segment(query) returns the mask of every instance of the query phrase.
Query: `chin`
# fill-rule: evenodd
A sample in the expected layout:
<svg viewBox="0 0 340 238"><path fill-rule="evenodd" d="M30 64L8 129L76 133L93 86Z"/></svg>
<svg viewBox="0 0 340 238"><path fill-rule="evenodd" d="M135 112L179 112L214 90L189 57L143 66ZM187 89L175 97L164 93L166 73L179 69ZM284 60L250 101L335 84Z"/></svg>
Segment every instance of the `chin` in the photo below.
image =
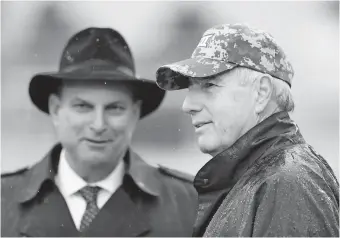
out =
<svg viewBox="0 0 340 238"><path fill-rule="evenodd" d="M217 150L218 147L215 145L217 144L211 143L213 141L208 141L198 140L198 145L202 153L209 154L212 156L214 156L218 153Z"/></svg>
<svg viewBox="0 0 340 238"><path fill-rule="evenodd" d="M209 154L210 156L214 157L223 151L224 150L212 149L208 148L204 148L200 147L201 152L205 154Z"/></svg>
<svg viewBox="0 0 340 238"><path fill-rule="evenodd" d="M96 164L97 163L101 163L107 161L107 156L106 156L101 153L95 153L91 152L86 154L81 155L82 161L88 163Z"/></svg>

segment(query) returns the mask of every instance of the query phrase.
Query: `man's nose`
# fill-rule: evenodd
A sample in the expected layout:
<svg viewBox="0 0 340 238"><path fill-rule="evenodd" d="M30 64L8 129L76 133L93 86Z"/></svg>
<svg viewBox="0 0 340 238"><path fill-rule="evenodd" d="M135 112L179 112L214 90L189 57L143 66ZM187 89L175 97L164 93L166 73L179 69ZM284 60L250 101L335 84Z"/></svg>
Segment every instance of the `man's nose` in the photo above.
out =
<svg viewBox="0 0 340 238"><path fill-rule="evenodd" d="M191 115L195 114L197 112L201 111L202 107L197 97L197 95L195 95L189 92L185 98L182 107L182 111Z"/></svg>
<svg viewBox="0 0 340 238"><path fill-rule="evenodd" d="M95 111L95 114L93 120L91 124L91 129L97 133L102 133L107 129L107 125L105 116L103 110L99 109Z"/></svg>

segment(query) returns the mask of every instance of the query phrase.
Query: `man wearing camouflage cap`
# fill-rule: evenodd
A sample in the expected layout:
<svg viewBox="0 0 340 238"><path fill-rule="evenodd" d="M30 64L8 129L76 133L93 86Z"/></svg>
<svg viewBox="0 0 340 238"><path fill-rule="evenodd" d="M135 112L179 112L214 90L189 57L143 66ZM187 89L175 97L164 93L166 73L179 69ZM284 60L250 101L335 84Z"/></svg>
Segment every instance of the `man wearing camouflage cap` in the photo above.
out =
<svg viewBox="0 0 340 238"><path fill-rule="evenodd" d="M225 24L207 30L189 59L160 67L157 72L157 85L166 90L188 89L182 109L191 116L201 151L214 157L200 169L195 178L194 185L199 194L199 207L194 236L339 236L339 184L331 168L321 155L305 142L296 123L287 114L294 109L291 88L294 71L283 50L269 34L242 24Z"/></svg>

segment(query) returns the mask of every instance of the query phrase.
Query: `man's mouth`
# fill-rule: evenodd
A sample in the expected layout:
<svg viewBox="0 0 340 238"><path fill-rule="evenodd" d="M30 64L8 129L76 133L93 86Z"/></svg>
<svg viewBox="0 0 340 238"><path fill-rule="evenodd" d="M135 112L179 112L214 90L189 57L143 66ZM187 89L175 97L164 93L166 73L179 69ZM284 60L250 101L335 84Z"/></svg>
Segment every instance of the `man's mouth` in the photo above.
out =
<svg viewBox="0 0 340 238"><path fill-rule="evenodd" d="M212 122L196 122L194 123L193 124L196 129L197 129L207 124L210 124Z"/></svg>
<svg viewBox="0 0 340 238"><path fill-rule="evenodd" d="M90 139L89 140L88 138L84 140L87 141L91 143L98 144L105 144L111 142L111 140L104 140Z"/></svg>

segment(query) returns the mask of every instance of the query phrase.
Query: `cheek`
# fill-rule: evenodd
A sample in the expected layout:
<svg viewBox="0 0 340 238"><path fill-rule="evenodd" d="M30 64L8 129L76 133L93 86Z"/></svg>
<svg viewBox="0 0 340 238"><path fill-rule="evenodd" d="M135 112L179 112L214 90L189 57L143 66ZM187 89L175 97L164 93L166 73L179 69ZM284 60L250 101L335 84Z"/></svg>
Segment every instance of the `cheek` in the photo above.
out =
<svg viewBox="0 0 340 238"><path fill-rule="evenodd" d="M88 123L88 119L86 116L82 115L81 116L77 114L70 112L66 112L66 111L60 113L58 124L59 131L60 131L65 134L69 134L67 135L73 134L77 135L81 134L84 129Z"/></svg>
<svg viewBox="0 0 340 238"><path fill-rule="evenodd" d="M225 94L221 94L216 97L211 103L211 113L214 121L216 133L221 137L233 137L233 135L238 133L238 129L242 127L242 125L247 119L249 111L251 107L251 102L249 92L242 90L234 90L233 92L229 92Z"/></svg>
<svg viewBox="0 0 340 238"><path fill-rule="evenodd" d="M226 127L229 123L234 122L234 121L238 116L238 110L239 106L236 104L238 103L233 100L234 95L225 95L219 94L221 95L216 95L215 99L210 101L209 110L213 120L218 130L219 129Z"/></svg>
<svg viewBox="0 0 340 238"><path fill-rule="evenodd" d="M245 100L246 101L249 96L249 92L241 89L237 90L235 90L232 94L232 98L234 103L239 104L243 104Z"/></svg>
<svg viewBox="0 0 340 238"><path fill-rule="evenodd" d="M129 115L124 115L117 117L109 117L108 119L108 123L110 127L110 129L116 133L125 134L131 134L134 130L136 123L132 116L128 114Z"/></svg>
<svg viewBox="0 0 340 238"><path fill-rule="evenodd" d="M240 87L240 88L234 90L230 93L230 97L225 100L226 104L227 104L228 112L229 113L231 118L235 119L235 124L242 123L243 120L247 119L247 116L253 107L254 101L252 98L252 92L247 88Z"/></svg>

